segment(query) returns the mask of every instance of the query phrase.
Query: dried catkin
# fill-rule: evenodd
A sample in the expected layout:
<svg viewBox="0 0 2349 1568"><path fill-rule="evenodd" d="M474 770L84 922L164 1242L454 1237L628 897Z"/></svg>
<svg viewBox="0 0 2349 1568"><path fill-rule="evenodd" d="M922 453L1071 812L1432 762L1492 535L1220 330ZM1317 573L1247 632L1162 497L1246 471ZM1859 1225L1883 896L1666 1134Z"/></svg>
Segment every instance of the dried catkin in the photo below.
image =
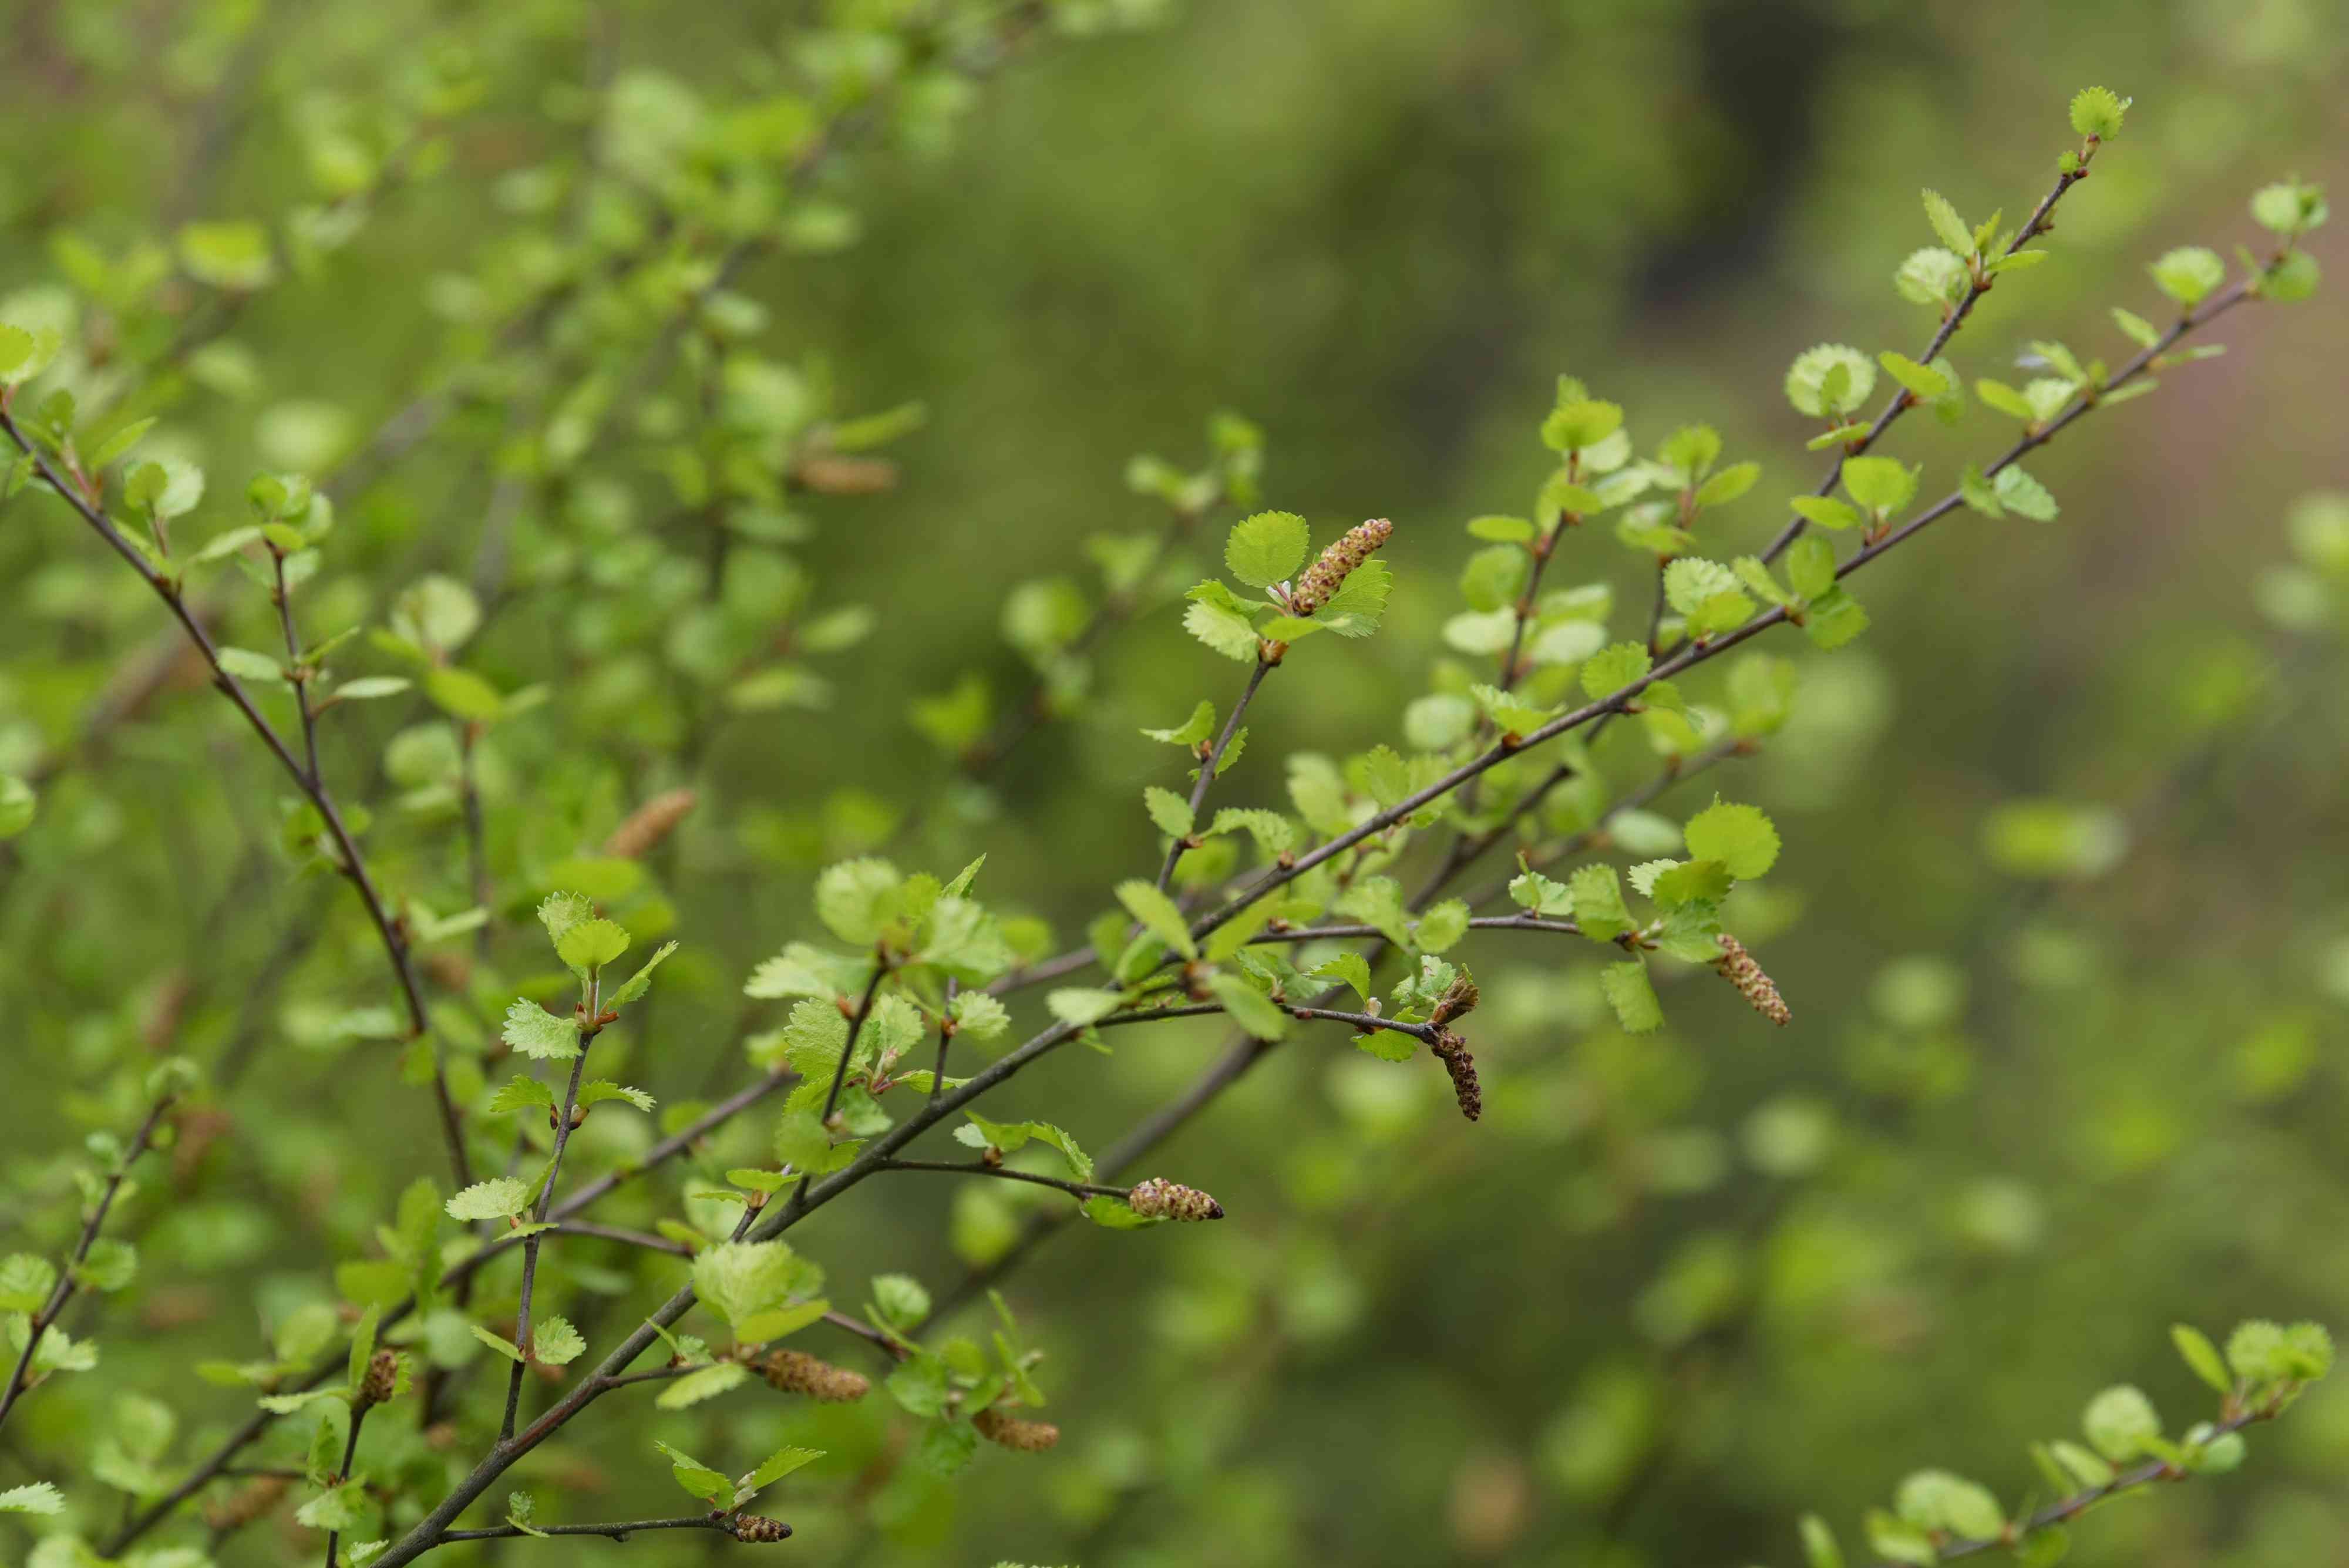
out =
<svg viewBox="0 0 2349 1568"><path fill-rule="evenodd" d="M992 1406L974 1414L971 1424L980 1436L1004 1448L1025 1452L1041 1452L1056 1445L1061 1436L1060 1428L1053 1424L1014 1417Z"/></svg>
<svg viewBox="0 0 2349 1568"><path fill-rule="evenodd" d="M772 1351L758 1368L767 1383L780 1391L803 1394L820 1402L835 1403L863 1399L870 1391L870 1381L863 1375L832 1365L806 1353L789 1349Z"/></svg>
<svg viewBox="0 0 2349 1568"><path fill-rule="evenodd" d="M1458 1106L1464 1117L1472 1122L1480 1118L1482 1107L1481 1090L1475 1064L1464 1038L1448 1031L1442 1031L1432 1048L1444 1064L1452 1079Z"/></svg>
<svg viewBox="0 0 2349 1568"><path fill-rule="evenodd" d="M636 859L661 844L698 802L697 793L686 787L663 792L644 803L615 829L605 843L603 853L609 857Z"/></svg>
<svg viewBox="0 0 2349 1568"><path fill-rule="evenodd" d="M215 1532L224 1534L258 1520L274 1510L290 1489L290 1479L267 1475L252 1480L225 1497L216 1501L205 1509L206 1521Z"/></svg>
<svg viewBox="0 0 2349 1568"><path fill-rule="evenodd" d="M1290 594L1290 608L1297 617L1309 616L1328 603L1350 574L1392 535L1394 525L1386 518L1367 520L1334 541L1298 579Z"/></svg>
<svg viewBox="0 0 2349 1568"><path fill-rule="evenodd" d="M1154 1177L1137 1184L1127 1196L1128 1206L1137 1214L1148 1218L1186 1221L1217 1220L1226 1215L1220 1203L1206 1192Z"/></svg>
<svg viewBox="0 0 2349 1568"><path fill-rule="evenodd" d="M1717 940L1723 954L1716 965L1719 974L1731 982L1756 1011L1782 1027L1791 1022L1791 1013L1774 982L1737 939L1724 931Z"/></svg>
<svg viewBox="0 0 2349 1568"><path fill-rule="evenodd" d="M898 483L898 467L888 460L826 452L803 456L793 468L792 478L801 486L815 493L833 495L861 495L879 493L893 490Z"/></svg>
<svg viewBox="0 0 2349 1568"><path fill-rule="evenodd" d="M738 1515L731 1523L736 1541L748 1543L773 1543L788 1539L792 1533L792 1526L781 1521L763 1516Z"/></svg>
<svg viewBox="0 0 2349 1568"><path fill-rule="evenodd" d="M397 1396L400 1358L390 1349L378 1349L373 1353L361 1383L359 1396L362 1405L373 1406L389 1403Z"/></svg>

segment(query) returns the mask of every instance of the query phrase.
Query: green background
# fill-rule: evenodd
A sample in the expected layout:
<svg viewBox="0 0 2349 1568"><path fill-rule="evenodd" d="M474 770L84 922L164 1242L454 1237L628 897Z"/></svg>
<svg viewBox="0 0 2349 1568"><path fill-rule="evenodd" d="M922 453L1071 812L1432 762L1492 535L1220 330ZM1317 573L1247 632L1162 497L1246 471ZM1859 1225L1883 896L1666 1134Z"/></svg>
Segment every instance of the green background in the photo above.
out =
<svg viewBox="0 0 2349 1568"><path fill-rule="evenodd" d="M1232 1215L1216 1227L1060 1236L1007 1289L1066 1435L1041 1459L992 1451L944 1488L899 1474L886 1414L605 1406L541 1465L542 1511L562 1518L670 1511L653 1435L741 1459L782 1433L833 1450L777 1501L800 1537L782 1551L825 1564L1794 1562L1793 1520L1815 1508L1844 1530L1910 1469L1946 1464L2013 1500L2044 1438L2111 1382L2136 1381L2182 1427L2205 1400L2167 1345L2170 1323L2346 1314L2341 659L2322 629L2286 636L2260 617L2297 499L2344 485L2339 369L2349 340L2337 294L2224 325L2229 356L2175 373L2033 462L2064 512L2049 524L1961 514L1867 577L1875 630L1831 658L1780 740L1714 783L1772 811L1787 842L1754 947L1795 1009L1770 1032L1724 986L1673 989L1667 1032L1634 1040L1607 1018L1586 955L1507 936L1471 950L1488 1111L1458 1120L1433 1074L1393 1075L1336 1039L1288 1046L1152 1162ZM1422 691L1473 514L1526 508L1553 460L1534 437L1561 371L1626 405L1642 449L1680 423L1715 423L1764 483L1729 514L1753 545L1825 465L1778 391L1785 363L1815 341L1914 349L1930 313L1899 299L1889 275L1927 238L1915 191L2019 215L2068 141L2062 105L2089 82L2135 96L2128 130L2064 202L2055 261L2002 286L1955 350L1970 378L2034 336L2119 358L2113 304L2152 314L2142 263L2173 245L2250 239L2243 200L2295 169L2340 188L2349 17L2323 0L2249 4L1737 5L1191 0L1160 27L1043 42L986 83L951 148L874 155L843 191L862 243L832 255L764 257L735 286L770 311L779 358L821 358L846 411L920 399L900 485L876 497L815 497L799 547L825 603L867 604L881 630L825 663L823 709L734 712L606 683L616 655L576 630L563 592L530 597L468 659L505 687L551 689L484 780L509 900L532 896L524 867L591 846L629 801L689 781L705 794L658 875L685 947L672 993L625 1047L666 1103L730 1086L742 1074L739 981L787 940L806 935L812 868L885 838L874 814L947 798L888 853L946 874L984 850L983 889L1071 939L1156 851L1136 796L1177 781L1142 724L1170 724L1235 676L1159 604L1102 646L1082 705L978 791L957 787L907 705L977 671L1001 699L1028 679L1000 607L1019 584L1089 577L1081 542L1156 525L1121 480L1139 450L1195 462L1210 410L1237 409L1268 435L1265 503L1307 514L1319 535L1389 516L1399 588L1384 630L1268 684L1221 800L1279 805L1281 753L1393 739L1401 701ZM141 1220L145 1271L105 1307L109 1374L181 1407L200 1437L243 1407L187 1370L257 1353L262 1326L361 1250L393 1193L439 1159L423 1097L380 1044L320 1041L319 1011L383 1002L370 938L338 890L267 849L280 780L199 682L47 782L0 885L10 1245L56 1249L72 1203L50 1160L81 1125L119 1126L109 1076L170 988L197 989L173 1048L213 1058L249 1023L254 1064L222 1097L222 1147ZM241 473L287 448L285 404L324 403L359 432L402 401L440 329L433 280L513 213L511 173L578 140L562 93L633 69L660 69L717 100L780 29L740 7L523 5L503 20L459 7L25 5L1 70L0 289L54 280L63 230L109 247L289 201L305 176L293 150L320 94L361 102L445 36L520 36L445 169L404 192L317 275L256 300L233 336L260 368L242 400L199 389L168 432L212 471L214 521ZM21 498L0 518L0 742L20 772L70 733L75 713L160 614L54 504ZM2094 1563L2306 1563L2337 1551L2349 1514L2349 1396L2320 1390L2236 1474L2116 1505L2077 1531L2073 1560ZM482 524L495 410L452 421L329 545L320 627L382 611L425 568L463 572ZM883 1179L803 1233L851 1299L864 1274L916 1273L942 1293L1021 1210L993 1189ZM1020 1082L999 1114L1048 1115L1094 1147L1170 1096L1218 1048L1209 1025L1128 1033L1112 1057L1068 1052ZM1985 826L2002 802L2046 797L2125 823L2127 852L2092 876L2019 876ZM106 1397L61 1379L0 1450L0 1484L85 1449ZM1647 568L1599 533L1569 541L1551 581L1609 580L1644 607ZM448 829L387 824L388 873L415 886L455 877ZM1931 474L2003 441L1997 415L1900 437ZM316 1538L280 1519L235 1536L222 1562L315 1561ZM399 722L355 721L333 766L355 795L376 788L375 753ZM699 1540L578 1548L698 1561ZM330 921L326 937L279 974L284 932ZM540 962L501 908L502 962Z"/></svg>

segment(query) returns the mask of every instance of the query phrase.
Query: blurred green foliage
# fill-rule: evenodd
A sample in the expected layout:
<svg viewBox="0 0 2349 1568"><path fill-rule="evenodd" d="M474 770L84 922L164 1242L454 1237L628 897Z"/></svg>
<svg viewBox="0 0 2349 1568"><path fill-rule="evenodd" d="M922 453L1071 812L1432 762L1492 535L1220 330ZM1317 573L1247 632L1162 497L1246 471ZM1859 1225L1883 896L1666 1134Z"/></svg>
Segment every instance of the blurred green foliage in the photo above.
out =
<svg viewBox="0 0 2349 1568"><path fill-rule="evenodd" d="M1317 0L948 5L26 4L13 21L0 320L54 327L93 440L151 415L160 513L179 463L211 480L192 508L164 519L182 556L249 522L243 480L314 474L335 499L302 622L312 639L367 628L336 652L325 769L417 947L421 986L457 1099L471 1110L523 1064L499 1059L508 1004L568 996L531 912L580 888L649 947L682 944L595 1061L661 1099L581 1129L582 1170L623 1167L783 1057L789 1003L745 1000L745 978L812 923L817 872L883 853L945 878L983 852L982 883L1023 952L1085 940L1120 883L1156 865L1143 786L1185 788L1175 755L1138 732L1228 709L1237 673L1187 636L1173 593L1222 566L1224 526L1261 507L1397 522L1381 635L1306 642L1250 712L1218 803L1288 807L1280 760L1438 749L1475 660L1442 640L1515 595L1455 530L1526 511L1559 462L1536 439L1562 369L1629 410L1641 452L1678 425L1761 464L1738 544L1757 550L1826 463L1781 384L1821 342L1913 349L1934 315L1896 287L1929 185L2012 226L2050 179L2070 94L2107 80L2133 97L2126 137L2066 199L2054 255L1986 297L1950 351L1967 388L2048 369L2015 362L2025 343L2129 352L2107 309L2158 318L2251 223L2245 194L2296 169L2340 189L2345 16L2333 0L1899 5ZM1003 1277L1062 1437L1047 1455L982 1452L957 1480L920 1463L897 1399L815 1405L752 1389L687 1411L626 1390L515 1472L538 1525L680 1506L654 1438L711 1459L723 1483L771 1452L825 1452L760 1504L821 1563L1657 1563L1800 1560L1796 1518L1830 1520L1860 1562L1860 1519L1922 1466L2054 1497L2024 1453L2111 1384L2140 1386L2174 1436L2216 1407L2169 1339L2172 1324L2345 1317L2344 1081L2329 1052L2349 1001L2336 762L2349 621L2338 291L2221 324L2231 351L2031 458L2050 522L1961 513L1868 576L1873 631L1816 652L1788 636L1797 696L1784 728L1702 783L1615 827L1622 859L1676 848L1715 787L1767 807L1785 852L1733 928L1767 965L1795 1023L1767 1032L1726 985L1663 985L1668 1023L1626 1034L1601 989L1608 957L1567 938L1473 936L1484 1115L1333 1036L1275 1052L1142 1171L1212 1191L1229 1218L1133 1235L1081 1228ZM9 502L0 528L0 986L14 1038L2 1253L73 1251L92 1171L150 1104L165 1057L202 1067L106 1229L136 1243L130 1279L103 1251L67 1328L99 1369L59 1374L0 1435L0 1488L60 1483L94 1543L136 1515L254 1408L240 1382L336 1354L368 1266L405 1258L454 1185L378 934L316 852L322 825L171 640L156 598L60 504ZM2265 1567L2333 1556L2349 1516L2349 1407L2336 1385L2248 1435L2242 1469L2115 1505L2074 1532L2072 1561ZM1067 1199L1015 1183L885 1177L792 1237L835 1304L909 1324ZM1049 1115L1087 1149L1180 1095L1219 1049L1220 1023L1114 1032L1045 1063L987 1115ZM454 1434L416 1418L419 1394L367 1423L409 1506L435 1499L495 1431L495 1350L461 1333L407 1344L421 1364L468 1360ZM685 1274L681 1260L560 1241L539 1282L597 1358ZM772 1116L743 1117L674 1178L623 1189L597 1218L724 1234L736 1212L702 1196L771 1155ZM295 1520L316 1488L235 1519L232 1477L147 1539L208 1547L222 1563L318 1561L322 1536ZM2013 435L1975 406L1953 430L1911 419L1896 452L1930 495ZM1637 636L1654 578L1594 526L1562 571ZM275 668L280 628L263 586L204 598L220 642ZM1618 726L1597 773L1627 791L1657 765L1650 730ZM278 1423L247 1461L302 1468L317 1413ZM624 1549L647 1563L737 1550L715 1536L646 1534ZM1929 1481L1900 1495L1927 1516L1967 1520L1972 1496ZM512 1272L487 1272L476 1323L511 1335ZM537 1541L444 1549L518 1559L571 1549ZM6 1560L58 1521L0 1521ZM1199 875L1247 862L1232 839L1194 852Z"/></svg>

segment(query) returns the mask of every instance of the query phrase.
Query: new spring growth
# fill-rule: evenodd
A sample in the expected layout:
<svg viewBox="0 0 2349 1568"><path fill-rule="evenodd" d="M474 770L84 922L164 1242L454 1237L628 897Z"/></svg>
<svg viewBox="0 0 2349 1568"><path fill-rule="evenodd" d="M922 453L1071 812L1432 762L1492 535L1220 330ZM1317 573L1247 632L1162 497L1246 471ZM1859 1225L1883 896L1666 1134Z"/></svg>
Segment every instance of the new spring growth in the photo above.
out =
<svg viewBox="0 0 2349 1568"><path fill-rule="evenodd" d="M1393 525L1390 520L1377 517L1361 523L1329 545L1298 579L1288 597L1290 613L1299 618L1308 617L1329 602L1350 574L1392 535Z"/></svg>
<svg viewBox="0 0 2349 1568"><path fill-rule="evenodd" d="M870 1381L861 1374L833 1366L806 1353L790 1349L779 1349L770 1354L758 1367L761 1376L772 1386L780 1391L803 1394L819 1402L834 1403L863 1399L870 1390Z"/></svg>
<svg viewBox="0 0 2349 1568"><path fill-rule="evenodd" d="M974 1413L971 1426L985 1438L1004 1448L1025 1452L1042 1452L1056 1445L1061 1436L1060 1428L1054 1424L1015 1417L997 1407L991 1406Z"/></svg>
<svg viewBox="0 0 2349 1568"><path fill-rule="evenodd" d="M1226 1212L1218 1201L1203 1191L1154 1177L1137 1184L1127 1196L1128 1206L1138 1215L1147 1218L1187 1221L1221 1220Z"/></svg>
<svg viewBox="0 0 2349 1568"><path fill-rule="evenodd" d="M1757 1012L1782 1027L1791 1022L1791 1013L1774 982L1735 937L1724 932L1718 939L1723 955L1716 964L1717 971L1735 988Z"/></svg>

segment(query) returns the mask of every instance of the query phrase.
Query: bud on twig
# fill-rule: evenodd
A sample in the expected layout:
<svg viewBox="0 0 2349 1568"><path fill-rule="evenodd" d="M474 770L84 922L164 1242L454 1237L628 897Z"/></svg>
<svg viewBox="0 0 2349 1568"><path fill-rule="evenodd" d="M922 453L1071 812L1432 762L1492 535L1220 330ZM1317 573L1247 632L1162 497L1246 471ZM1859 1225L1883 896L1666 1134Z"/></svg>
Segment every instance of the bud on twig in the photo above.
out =
<svg viewBox="0 0 2349 1568"><path fill-rule="evenodd" d="M644 803L615 829L604 845L603 853L609 857L637 859L662 843L698 801L695 790L679 788L659 794Z"/></svg>
<svg viewBox="0 0 2349 1568"><path fill-rule="evenodd" d="M1381 518L1365 521L1334 541L1299 577L1289 596L1290 610L1298 617L1307 617L1328 603L1348 576L1392 535L1393 525L1389 519Z"/></svg>
<svg viewBox="0 0 2349 1568"><path fill-rule="evenodd" d="M1432 1048L1445 1066L1453 1081L1456 1100L1464 1117L1472 1122L1480 1118L1482 1106L1480 1085L1475 1064L1464 1038L1448 1031L1441 1031Z"/></svg>
<svg viewBox="0 0 2349 1568"><path fill-rule="evenodd" d="M870 1390L870 1381L860 1374L833 1366L806 1353L789 1349L777 1349L765 1358L758 1369L767 1382L780 1391L803 1394L820 1402L846 1402L863 1399Z"/></svg>
<svg viewBox="0 0 2349 1568"><path fill-rule="evenodd" d="M992 1406L973 1414L972 1426L981 1436L1001 1447L1023 1452L1042 1452L1056 1445L1060 1438L1060 1428L1054 1424L1015 1417Z"/></svg>
<svg viewBox="0 0 2349 1568"><path fill-rule="evenodd" d="M1225 1211L1219 1202L1206 1192L1154 1177L1134 1186L1127 1196L1128 1206L1138 1215L1183 1221L1200 1221L1225 1218Z"/></svg>
<svg viewBox="0 0 2349 1568"><path fill-rule="evenodd" d="M1717 940L1723 953L1716 967L1722 977L1730 981L1756 1011L1782 1027L1791 1022L1791 1013L1773 981L1737 939L1724 931Z"/></svg>
<svg viewBox="0 0 2349 1568"><path fill-rule="evenodd" d="M1480 1001L1480 992L1472 977L1464 971L1460 972L1433 1006L1429 1022L1440 1027L1449 1022L1464 1016L1475 1010Z"/></svg>
<svg viewBox="0 0 2349 1568"><path fill-rule="evenodd" d="M740 1515L732 1521L732 1532L736 1541L747 1543L775 1543L787 1539L793 1533L791 1525L781 1521L763 1516Z"/></svg>

